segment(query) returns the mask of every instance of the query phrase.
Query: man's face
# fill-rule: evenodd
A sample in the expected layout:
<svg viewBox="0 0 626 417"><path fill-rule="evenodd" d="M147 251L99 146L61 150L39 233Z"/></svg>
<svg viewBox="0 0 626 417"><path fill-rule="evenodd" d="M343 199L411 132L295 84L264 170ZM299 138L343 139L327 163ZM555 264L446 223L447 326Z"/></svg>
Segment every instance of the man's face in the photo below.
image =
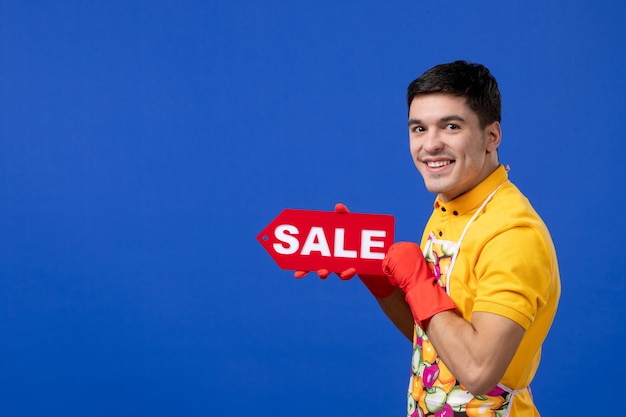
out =
<svg viewBox="0 0 626 417"><path fill-rule="evenodd" d="M435 93L414 98L409 109L409 125L410 148L414 163L424 180L426 188L433 193L439 194L442 201L447 202L465 193L477 185L491 173L498 166L497 149L500 142L501 132L499 123L495 122L481 129L478 117L468 106L465 98L441 93Z"/></svg>

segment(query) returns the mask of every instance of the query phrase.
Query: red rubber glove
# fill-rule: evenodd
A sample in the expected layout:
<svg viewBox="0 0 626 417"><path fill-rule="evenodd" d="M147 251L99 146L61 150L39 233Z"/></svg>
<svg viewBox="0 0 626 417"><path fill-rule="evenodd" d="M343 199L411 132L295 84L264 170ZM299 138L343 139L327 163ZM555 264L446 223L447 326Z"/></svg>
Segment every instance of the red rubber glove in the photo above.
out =
<svg viewBox="0 0 626 417"><path fill-rule="evenodd" d="M381 269L381 275L358 275L359 279L363 282L370 292L377 298L386 298L395 290L396 286L392 285L387 278L383 275ZM337 274L341 280L347 280L351 279L355 276L356 272L355 268L350 268ZM348 207L341 203L337 203L335 206L334 211L338 213L349 213ZM325 269L321 269L316 271L320 279L326 279L331 273ZM295 271L294 277L300 279L307 275L309 271Z"/></svg>
<svg viewBox="0 0 626 417"><path fill-rule="evenodd" d="M457 309L456 305L441 286L437 282L436 278L430 269L419 246L410 242L399 242L390 247L383 261L383 270L391 284L398 286L404 291L406 300L409 305L416 323L422 327L432 317L442 311Z"/></svg>

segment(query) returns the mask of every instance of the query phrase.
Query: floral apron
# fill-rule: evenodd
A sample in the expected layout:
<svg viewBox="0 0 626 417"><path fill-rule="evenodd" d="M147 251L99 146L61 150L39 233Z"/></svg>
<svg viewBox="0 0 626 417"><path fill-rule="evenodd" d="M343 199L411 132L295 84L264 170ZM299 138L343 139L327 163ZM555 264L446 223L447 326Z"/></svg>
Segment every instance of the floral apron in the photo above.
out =
<svg viewBox="0 0 626 417"><path fill-rule="evenodd" d="M509 417L514 395L527 389L513 390L500 383L486 395L475 396L468 392L462 384L457 381L438 355L428 337L419 326L415 325L414 343L407 403L407 417L423 417L432 415L436 417L458 417L462 416L479 417ZM499 189L501 184L489 195L469 221L457 242L437 239L431 231L424 247L424 254L440 284L450 296L449 278L452 273L463 239L470 226Z"/></svg>

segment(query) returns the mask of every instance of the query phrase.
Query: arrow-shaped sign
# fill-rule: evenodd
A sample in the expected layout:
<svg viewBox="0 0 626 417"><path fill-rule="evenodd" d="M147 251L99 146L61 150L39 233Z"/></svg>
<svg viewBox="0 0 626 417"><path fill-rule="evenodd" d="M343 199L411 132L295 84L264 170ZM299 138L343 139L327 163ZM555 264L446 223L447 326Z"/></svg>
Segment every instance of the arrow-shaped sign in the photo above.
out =
<svg viewBox="0 0 626 417"><path fill-rule="evenodd" d="M394 217L389 215L354 213L339 213L332 211L321 211L284 209L256 238L280 267L289 270L314 271L321 269L326 269L332 272L341 272L349 268L355 268L358 274L371 275L382 275L382 261L386 252L393 243L394 225Z"/></svg>

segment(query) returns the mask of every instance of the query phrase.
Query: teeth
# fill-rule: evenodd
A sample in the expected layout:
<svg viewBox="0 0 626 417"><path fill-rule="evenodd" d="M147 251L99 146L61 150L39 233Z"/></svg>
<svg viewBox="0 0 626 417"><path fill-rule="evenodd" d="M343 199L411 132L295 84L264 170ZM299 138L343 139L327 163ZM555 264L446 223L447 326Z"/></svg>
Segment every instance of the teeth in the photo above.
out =
<svg viewBox="0 0 626 417"><path fill-rule="evenodd" d="M428 164L427 165L432 168L438 168L443 166L448 165L452 162L448 161L430 161L426 163Z"/></svg>

